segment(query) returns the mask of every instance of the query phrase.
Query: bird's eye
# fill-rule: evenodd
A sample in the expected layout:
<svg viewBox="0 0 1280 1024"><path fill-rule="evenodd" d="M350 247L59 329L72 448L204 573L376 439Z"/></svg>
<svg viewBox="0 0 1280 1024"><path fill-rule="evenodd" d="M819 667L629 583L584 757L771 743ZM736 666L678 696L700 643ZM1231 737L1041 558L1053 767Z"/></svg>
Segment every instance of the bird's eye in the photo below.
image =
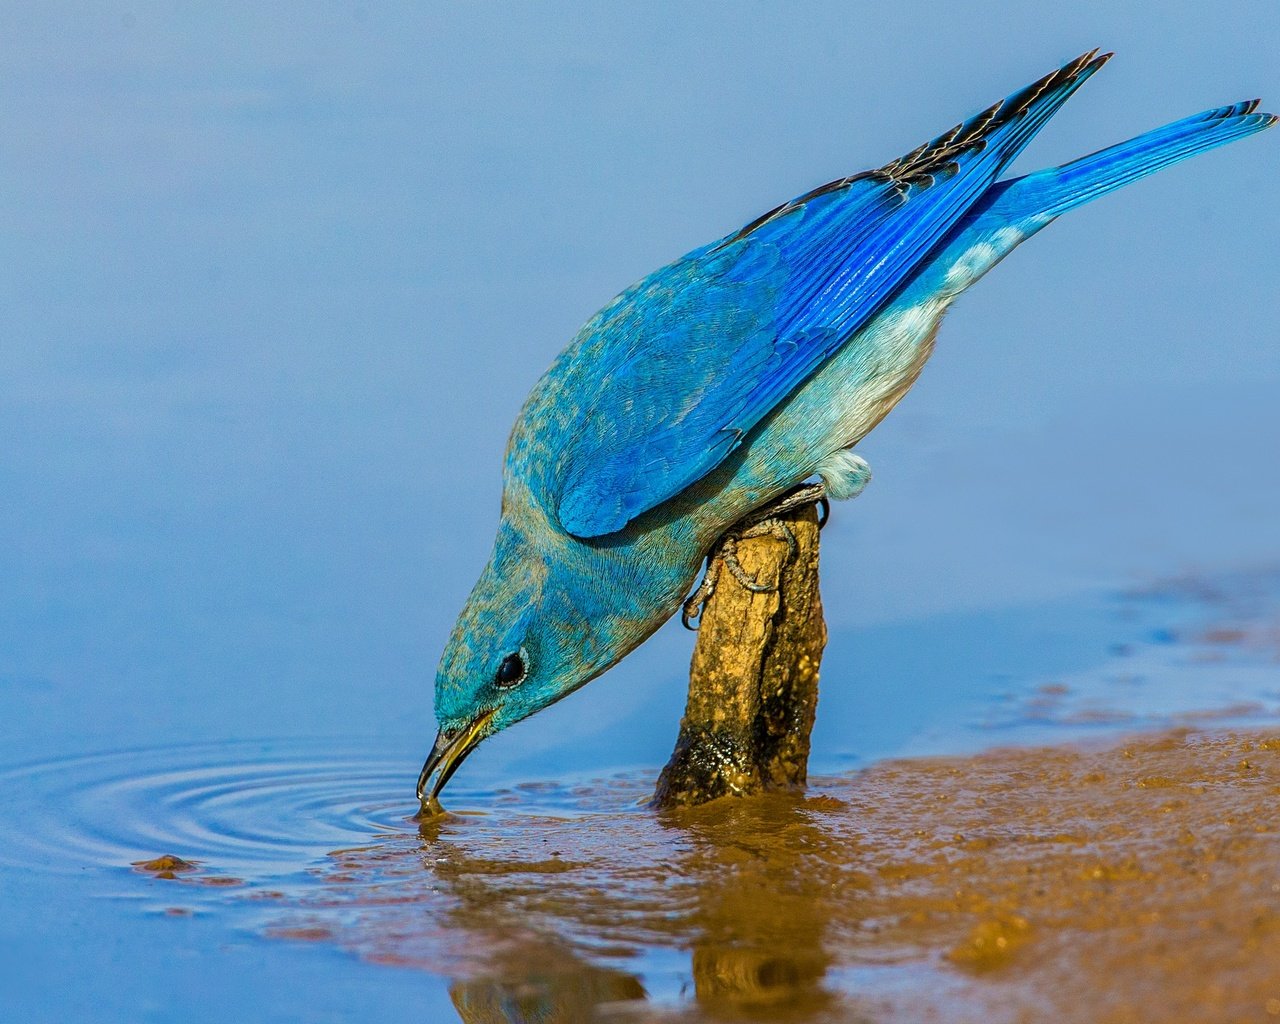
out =
<svg viewBox="0 0 1280 1024"><path fill-rule="evenodd" d="M514 652L509 654L503 659L498 668L495 680L497 685L501 687L512 687L522 682L528 672L521 653Z"/></svg>

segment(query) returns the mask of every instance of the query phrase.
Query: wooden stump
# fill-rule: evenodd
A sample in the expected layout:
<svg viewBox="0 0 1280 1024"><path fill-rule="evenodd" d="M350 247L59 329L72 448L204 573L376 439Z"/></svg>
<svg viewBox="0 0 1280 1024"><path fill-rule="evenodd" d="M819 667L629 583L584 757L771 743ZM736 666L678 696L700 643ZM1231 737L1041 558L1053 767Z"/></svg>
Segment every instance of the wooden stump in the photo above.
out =
<svg viewBox="0 0 1280 1024"><path fill-rule="evenodd" d="M759 582L770 584L768 592L755 593L741 586L727 570L722 571L715 591L703 613L692 660L688 700L675 750L659 779L653 803L659 807L691 806L727 795L747 795L765 790L803 786L806 778L811 732L816 713L819 666L826 636L818 584L819 530L816 508L810 506L779 517L797 540L795 557L782 537L762 536L740 541L737 554L743 570Z"/></svg>

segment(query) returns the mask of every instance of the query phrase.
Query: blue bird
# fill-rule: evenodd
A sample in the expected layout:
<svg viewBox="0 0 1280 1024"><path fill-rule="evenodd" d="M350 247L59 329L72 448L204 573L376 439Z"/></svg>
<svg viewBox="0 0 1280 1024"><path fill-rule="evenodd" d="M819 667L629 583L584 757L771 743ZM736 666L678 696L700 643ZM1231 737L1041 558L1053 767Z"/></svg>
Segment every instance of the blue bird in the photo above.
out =
<svg viewBox="0 0 1280 1024"><path fill-rule="evenodd" d="M851 450L911 388L931 352L940 322L953 300L1022 242L1065 212L1175 162L1266 128L1277 120L1249 101L1200 113L1059 167L1003 181L1000 175L1067 99L1112 55L1092 51L885 166L822 185L649 275L616 297L587 323L532 390L517 419L505 455L501 516L494 549L450 636L438 670L434 701L440 732L419 780L419 798L430 805L464 758L481 740L568 695L618 662L682 606L704 559L730 527L792 497L852 497L866 484L870 470Z"/></svg>

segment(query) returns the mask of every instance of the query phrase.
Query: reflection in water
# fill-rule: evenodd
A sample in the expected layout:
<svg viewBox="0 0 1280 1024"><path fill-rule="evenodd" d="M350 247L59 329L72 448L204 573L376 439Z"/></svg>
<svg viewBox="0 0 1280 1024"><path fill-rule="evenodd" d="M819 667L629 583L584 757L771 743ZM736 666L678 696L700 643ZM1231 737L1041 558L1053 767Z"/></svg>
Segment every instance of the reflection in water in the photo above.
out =
<svg viewBox="0 0 1280 1024"><path fill-rule="evenodd" d="M470 854L451 832L452 818L443 816L420 822L421 858L451 903L445 930L461 940L453 947L470 950L469 967L450 985L450 996L464 1024L572 1024L593 1019L610 1010L622 1012L623 1004L646 1000L646 991L636 975L594 964L546 923L547 913L531 905L530 895L556 900L556 876L573 873L575 865L560 859L559 851L545 861L525 860L513 866L489 857Z"/></svg>
<svg viewBox="0 0 1280 1024"><path fill-rule="evenodd" d="M1275 996L1274 965L1280 958L1280 883L1276 883L1274 796L1280 789L1280 739L1273 731L1242 734L1169 733L1134 739L1117 748L1013 750L960 758L881 763L847 779L814 779L806 796L766 796L657 815L642 806L653 780L629 776L581 786L549 784L465 796L482 814L449 814L406 828L403 772L361 761L294 756L273 764L208 765L197 747L154 752L139 774L139 754L27 765L8 773L11 806L31 807L30 832L2 853L14 863L58 869L99 855L118 866L138 860L127 886L146 884L153 913L238 911L271 936L337 944L366 959L446 976L462 1021L773 1021L785 1024L896 1020L1089 1022L1140 1019L1133 1007L1160 1005L1170 1021L1250 1019ZM92 806L99 828L83 827Z"/></svg>
<svg viewBox="0 0 1280 1024"><path fill-rule="evenodd" d="M676 867L679 872L697 880L698 898L686 926L692 934L692 971L697 1002L719 1011L776 1012L784 1009L790 1016L802 1017L830 1002L822 984L830 959L823 949L827 910L809 883L815 876L812 861L827 849L828 836L804 811L802 801L788 797L772 797L686 814L684 822L667 821L668 827L684 827L692 842L690 851Z"/></svg>
<svg viewBox="0 0 1280 1024"><path fill-rule="evenodd" d="M777 795L666 814L659 819L638 804L649 788L646 780L615 780L602 791L559 796L558 815L509 810L501 805L488 815L446 815L421 823L416 843L406 835L360 849L340 851L323 875L322 899L306 901L310 912L342 908L352 927L339 938L372 959L450 973L454 1002L463 1021L572 1022L687 1009L690 998L709 1018L807 1021L831 1006L834 997L823 982L832 958L824 946L833 891L844 890L857 849L824 816L840 804L832 799ZM572 804L599 805L602 799L610 806L602 813L584 814Z"/></svg>
<svg viewBox="0 0 1280 1024"><path fill-rule="evenodd" d="M637 977L622 972L591 966L563 948L535 943L488 976L456 981L450 986L450 994L461 1020L466 1024L575 1024L615 1011L615 1017L624 1014L627 1003L645 999L646 992Z"/></svg>
<svg viewBox="0 0 1280 1024"><path fill-rule="evenodd" d="M1252 1019L1274 994L1274 964L1280 956L1280 884L1275 881L1273 796L1280 788L1280 738L1268 733L1200 735L1177 730L1100 750L1051 748L880 764L848 780L815 780L806 797L766 796L657 815L640 807L646 780L624 779L578 788L546 786L490 795L486 814L448 815L358 849L337 852L285 915L296 930L327 925L336 941L368 959L417 967L453 978L454 1001L463 1020L516 1022L765 1020L785 1024L886 1020L1086 1022L1145 1019L1135 1008L1160 1005L1170 1021Z"/></svg>

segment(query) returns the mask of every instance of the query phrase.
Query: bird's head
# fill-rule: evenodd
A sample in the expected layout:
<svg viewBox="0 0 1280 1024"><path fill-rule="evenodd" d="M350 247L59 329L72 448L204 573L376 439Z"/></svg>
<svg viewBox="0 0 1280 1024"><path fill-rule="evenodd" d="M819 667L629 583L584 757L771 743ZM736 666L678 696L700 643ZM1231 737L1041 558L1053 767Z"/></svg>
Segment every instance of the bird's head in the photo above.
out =
<svg viewBox="0 0 1280 1024"><path fill-rule="evenodd" d="M419 780L419 797L427 807L433 802L465 757L485 738L537 712L577 689L615 662L630 645L618 640L617 617L598 606L590 588L575 584L580 577L562 559L552 558L505 524L499 532L493 555L473 590L449 638L438 669L435 686L435 711L439 732Z"/></svg>

